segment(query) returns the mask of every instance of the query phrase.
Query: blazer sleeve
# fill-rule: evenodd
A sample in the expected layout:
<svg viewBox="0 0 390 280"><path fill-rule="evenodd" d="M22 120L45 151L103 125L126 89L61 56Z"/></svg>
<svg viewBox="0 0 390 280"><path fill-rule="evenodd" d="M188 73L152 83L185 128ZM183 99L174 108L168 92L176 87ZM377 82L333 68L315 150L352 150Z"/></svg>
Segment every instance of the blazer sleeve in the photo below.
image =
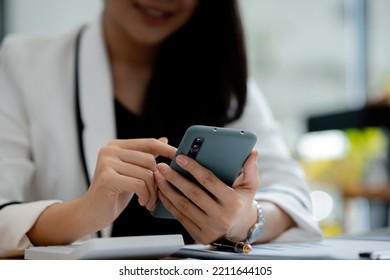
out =
<svg viewBox="0 0 390 280"><path fill-rule="evenodd" d="M259 167L260 185L255 198L258 200L265 200L273 202L280 207L292 217L298 226L287 231L273 241L299 241L318 240L322 238L322 234L317 223L313 218L312 208L310 196L310 189L305 180L304 174L297 162L291 155L289 148L283 140L277 123L261 91L257 85L253 80L249 80L248 85L248 97L246 106L243 114L240 119L229 125L236 128L252 130L257 134L258 140L255 147L259 152Z"/></svg>
<svg viewBox="0 0 390 280"><path fill-rule="evenodd" d="M32 158L32 154L29 142L29 132L25 106L18 90L18 72L14 66L18 64L18 60L22 59L23 55L12 51L15 46L11 39L5 39L0 50L0 152L0 257L5 257L23 255L25 248L32 245L28 239L26 234L44 209L50 205L60 201L52 200L40 201L27 203L26 200L31 189L31 182L34 175L35 168Z"/></svg>
<svg viewBox="0 0 390 280"><path fill-rule="evenodd" d="M28 238L26 234L33 225L43 211L49 206L60 201L52 200L46 200L42 201L38 201L34 202L9 205L0 210L0 257L22 256L25 249L33 245Z"/></svg>

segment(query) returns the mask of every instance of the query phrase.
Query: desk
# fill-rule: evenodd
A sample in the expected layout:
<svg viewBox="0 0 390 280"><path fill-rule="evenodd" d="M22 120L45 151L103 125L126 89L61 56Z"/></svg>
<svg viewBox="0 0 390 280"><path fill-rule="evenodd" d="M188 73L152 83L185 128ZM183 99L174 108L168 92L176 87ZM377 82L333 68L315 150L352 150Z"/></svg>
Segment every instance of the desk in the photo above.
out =
<svg viewBox="0 0 390 280"><path fill-rule="evenodd" d="M214 248L200 244L194 245L179 246L180 250L172 254L161 259L170 259L174 260L181 259L212 259L221 260L238 259L249 260L260 259L264 260L283 259L318 259L322 260L331 259L358 259L360 252L364 251L383 250L383 249L390 250L390 227L373 231L350 235L344 235L331 238L327 238L319 242L272 243L261 244L253 246L253 251L249 254L242 254L218 251L211 249ZM23 258L2 258L9 260L19 260ZM127 259L123 255L121 259ZM138 259L134 255L132 259Z"/></svg>
<svg viewBox="0 0 390 280"><path fill-rule="evenodd" d="M360 259L359 254L363 252L369 252L381 250L390 250L390 241L371 240L367 240L348 238L327 238L318 242L281 243L273 243L254 245L251 253L247 254L232 253L213 250L203 245L189 245L184 247L177 252L172 255L183 258L190 258L216 260L356 260Z"/></svg>
<svg viewBox="0 0 390 280"><path fill-rule="evenodd" d="M188 245L172 255L183 258L214 259L226 260L229 259L255 260L259 259L266 260L288 260L292 259L299 260L315 259L320 260L334 259L347 260L355 260L360 259L359 253L364 252L369 252L379 250L390 250L390 227L355 234L338 236L331 238L326 238L319 242L280 243L271 243L254 245L251 254L241 254L217 251L208 249L208 247L203 245Z"/></svg>

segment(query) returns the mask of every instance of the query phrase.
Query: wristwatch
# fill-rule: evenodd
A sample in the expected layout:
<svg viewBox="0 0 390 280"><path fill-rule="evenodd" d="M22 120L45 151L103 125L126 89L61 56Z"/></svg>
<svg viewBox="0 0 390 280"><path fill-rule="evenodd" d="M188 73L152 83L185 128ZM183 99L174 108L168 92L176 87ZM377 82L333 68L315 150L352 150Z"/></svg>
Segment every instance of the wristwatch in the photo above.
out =
<svg viewBox="0 0 390 280"><path fill-rule="evenodd" d="M249 231L247 239L246 238L245 242L250 244L254 242L259 239L262 235L264 231L265 217L263 209L259 203L255 200L254 201L255 206L256 204L257 212L257 221Z"/></svg>

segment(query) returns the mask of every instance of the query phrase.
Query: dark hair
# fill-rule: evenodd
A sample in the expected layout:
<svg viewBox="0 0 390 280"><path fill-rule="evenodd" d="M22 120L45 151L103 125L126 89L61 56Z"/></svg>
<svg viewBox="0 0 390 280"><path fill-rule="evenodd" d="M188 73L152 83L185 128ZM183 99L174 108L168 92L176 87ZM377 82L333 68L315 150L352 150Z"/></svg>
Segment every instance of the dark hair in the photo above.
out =
<svg viewBox="0 0 390 280"><path fill-rule="evenodd" d="M165 131L169 126L182 134L189 125L196 124L203 124L217 126L222 126L240 117L246 101L247 71L247 62L242 24L236 0L200 0L191 20L180 30L165 41L157 58L155 71L150 82L145 107L145 114L157 114L160 125ZM232 99L237 100L237 105L232 115L229 110Z"/></svg>

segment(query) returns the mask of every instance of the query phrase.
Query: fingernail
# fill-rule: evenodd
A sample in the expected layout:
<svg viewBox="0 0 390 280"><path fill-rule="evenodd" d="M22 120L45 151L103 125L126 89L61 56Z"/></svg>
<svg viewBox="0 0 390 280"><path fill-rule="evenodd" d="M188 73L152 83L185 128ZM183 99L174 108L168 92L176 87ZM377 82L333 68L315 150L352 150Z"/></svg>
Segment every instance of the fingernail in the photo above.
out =
<svg viewBox="0 0 390 280"><path fill-rule="evenodd" d="M178 155L176 158L176 162L180 164L182 166L186 166L188 164L188 160L185 156L181 155Z"/></svg>
<svg viewBox="0 0 390 280"><path fill-rule="evenodd" d="M159 171L163 174L167 171L167 167L163 164L158 164L157 167L158 171Z"/></svg>

